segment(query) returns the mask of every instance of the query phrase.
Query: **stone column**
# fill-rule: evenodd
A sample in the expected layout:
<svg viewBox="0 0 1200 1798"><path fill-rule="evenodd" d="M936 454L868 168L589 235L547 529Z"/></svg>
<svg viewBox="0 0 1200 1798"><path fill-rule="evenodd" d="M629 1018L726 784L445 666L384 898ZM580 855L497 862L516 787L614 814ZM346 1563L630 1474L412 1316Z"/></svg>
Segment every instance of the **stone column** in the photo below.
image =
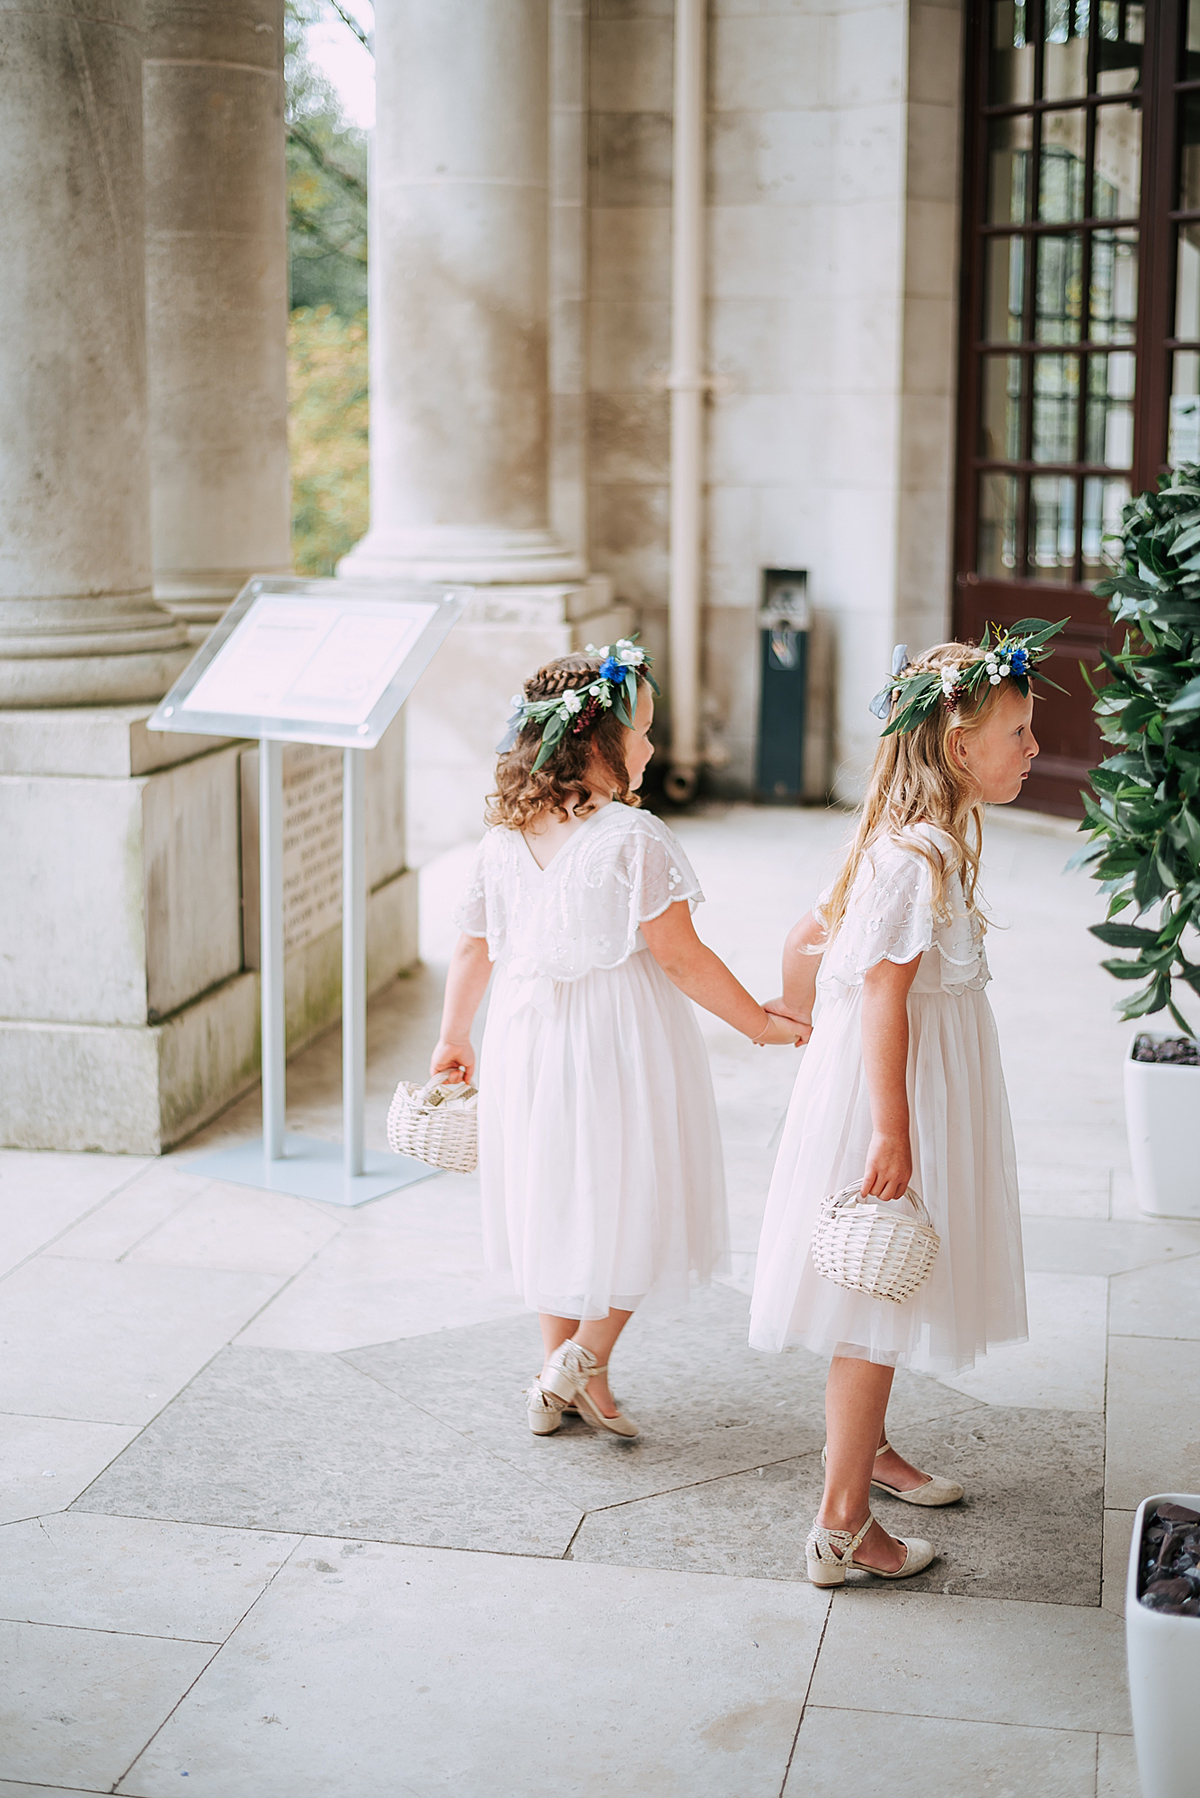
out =
<svg viewBox="0 0 1200 1798"><path fill-rule="evenodd" d="M371 529L341 566L345 574L519 583L575 580L585 572L581 560L556 538L548 526L547 414L549 55L547 0L392 0L378 12L376 43L378 107L372 182L371 297Z"/></svg>
<svg viewBox="0 0 1200 1798"><path fill-rule="evenodd" d="M139 0L107 0L99 7L74 0L27 0L21 9L0 9L0 226L4 274L0 287L0 707L36 707L135 701L160 697L189 655L182 626L154 603L151 590L145 343L143 174L141 116L142 5Z"/></svg>
<svg viewBox="0 0 1200 1798"><path fill-rule="evenodd" d="M147 322L149 364L151 505L155 597L204 636L252 573L288 572L290 564L286 333L288 300L282 0L148 0L144 72Z"/></svg>

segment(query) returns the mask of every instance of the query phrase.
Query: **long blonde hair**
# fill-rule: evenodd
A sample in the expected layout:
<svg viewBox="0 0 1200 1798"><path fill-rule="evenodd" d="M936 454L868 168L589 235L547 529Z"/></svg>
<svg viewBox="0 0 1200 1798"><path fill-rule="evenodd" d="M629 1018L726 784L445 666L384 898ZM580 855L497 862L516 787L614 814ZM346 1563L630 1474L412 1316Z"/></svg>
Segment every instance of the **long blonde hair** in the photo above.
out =
<svg viewBox="0 0 1200 1798"><path fill-rule="evenodd" d="M921 855L931 867L934 916L945 920L948 914L947 882L956 872L960 877L967 910L985 928L976 893L982 837L983 810L974 781L950 756L947 739L952 729L973 733L983 724L1008 682L983 685L981 698L954 704L939 702L934 711L911 731L883 737L878 746L857 830L849 854L818 916L829 941L841 925L860 866L877 836L887 835ZM981 658L979 648L954 641L932 647L908 665L911 672L963 667ZM949 858L916 827L920 822L935 826L954 846Z"/></svg>

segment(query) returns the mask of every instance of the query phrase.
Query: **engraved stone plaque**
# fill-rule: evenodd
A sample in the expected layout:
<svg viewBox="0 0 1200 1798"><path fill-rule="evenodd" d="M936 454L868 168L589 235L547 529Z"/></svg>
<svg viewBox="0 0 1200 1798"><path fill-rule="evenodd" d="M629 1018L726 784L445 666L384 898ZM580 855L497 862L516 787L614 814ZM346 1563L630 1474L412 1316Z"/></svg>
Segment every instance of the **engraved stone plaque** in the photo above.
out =
<svg viewBox="0 0 1200 1798"><path fill-rule="evenodd" d="M342 752L312 745L288 745L283 753L283 887L285 955L340 923L342 913Z"/></svg>
<svg viewBox="0 0 1200 1798"><path fill-rule="evenodd" d="M283 912L285 956L340 923L342 914L342 752L315 745L288 744L283 755ZM243 932L243 958L246 968L260 967L259 907L258 750L245 751L241 758Z"/></svg>

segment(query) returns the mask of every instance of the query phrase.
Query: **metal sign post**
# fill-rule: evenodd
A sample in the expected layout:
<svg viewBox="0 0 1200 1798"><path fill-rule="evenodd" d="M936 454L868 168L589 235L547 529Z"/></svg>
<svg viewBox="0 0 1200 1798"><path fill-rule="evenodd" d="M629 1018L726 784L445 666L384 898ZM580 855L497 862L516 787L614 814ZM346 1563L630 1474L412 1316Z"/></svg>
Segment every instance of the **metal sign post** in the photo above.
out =
<svg viewBox="0 0 1200 1798"><path fill-rule="evenodd" d="M197 1156L187 1166L230 1182L352 1206L432 1175L434 1169L408 1157L366 1150L364 1140L366 985L365 755L384 733L465 606L465 595L436 587L377 583L262 579L251 582L147 723L149 728L259 739L260 966L261 970L263 1136ZM342 919L343 1143L338 1145L287 1133L283 861L283 745L288 742L336 745L343 749Z"/></svg>

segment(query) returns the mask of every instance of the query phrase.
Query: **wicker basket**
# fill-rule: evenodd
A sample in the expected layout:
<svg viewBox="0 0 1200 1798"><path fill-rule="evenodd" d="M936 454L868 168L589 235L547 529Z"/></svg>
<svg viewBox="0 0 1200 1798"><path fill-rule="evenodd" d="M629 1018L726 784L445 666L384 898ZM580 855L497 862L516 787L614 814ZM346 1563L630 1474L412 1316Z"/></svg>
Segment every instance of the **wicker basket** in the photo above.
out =
<svg viewBox="0 0 1200 1798"><path fill-rule="evenodd" d="M387 1115L387 1139L392 1149L448 1171L471 1173L477 1166L477 1091L472 1087L435 1077L422 1086L412 1081L398 1084Z"/></svg>
<svg viewBox="0 0 1200 1798"><path fill-rule="evenodd" d="M861 1197L861 1181L823 1200L811 1244L812 1261L819 1275L846 1289L896 1303L904 1303L921 1287L931 1271L939 1249L939 1238L917 1193L910 1187L906 1195L916 1215L914 1219L896 1211L898 1201L876 1202Z"/></svg>

